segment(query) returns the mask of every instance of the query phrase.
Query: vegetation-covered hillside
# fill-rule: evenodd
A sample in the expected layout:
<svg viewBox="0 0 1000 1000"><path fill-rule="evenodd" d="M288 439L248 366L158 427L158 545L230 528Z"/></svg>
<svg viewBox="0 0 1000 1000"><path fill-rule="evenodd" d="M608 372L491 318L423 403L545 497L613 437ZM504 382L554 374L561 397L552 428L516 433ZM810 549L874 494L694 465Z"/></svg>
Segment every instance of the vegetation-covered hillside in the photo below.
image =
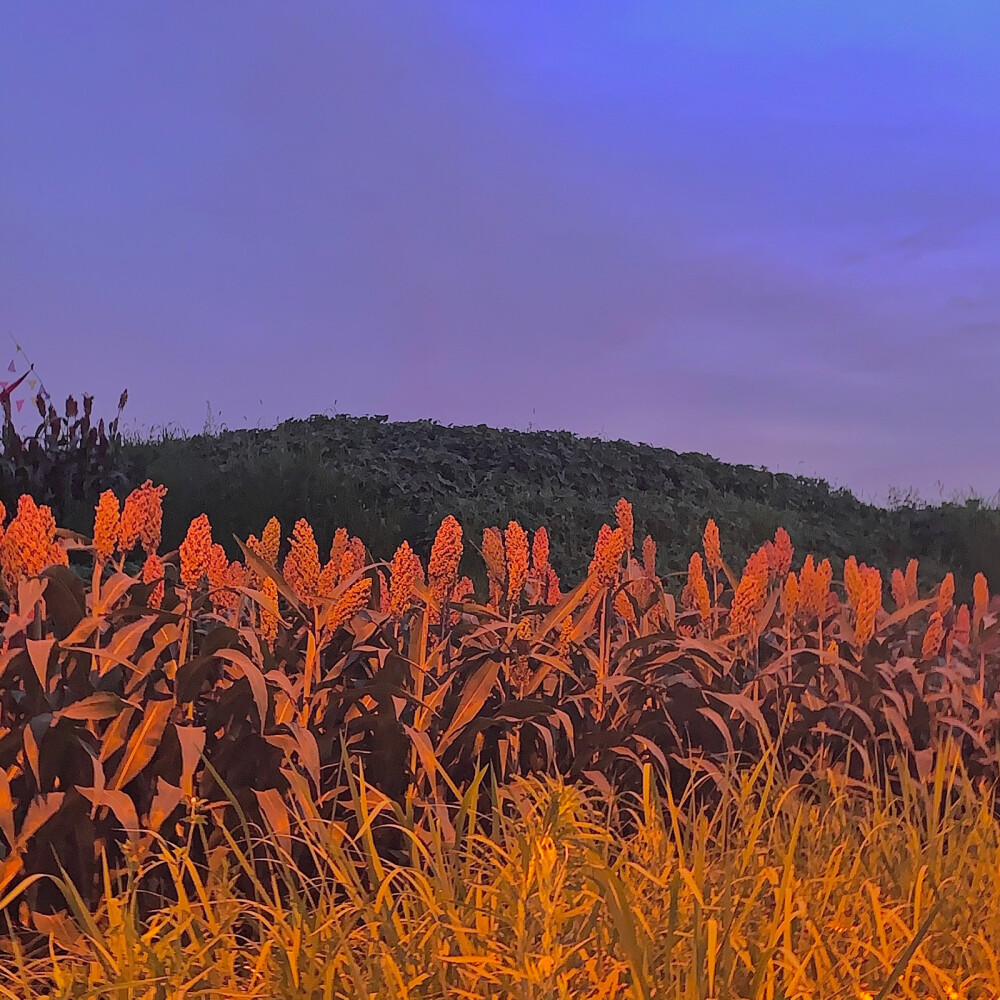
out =
<svg viewBox="0 0 1000 1000"><path fill-rule="evenodd" d="M548 525L557 569L570 577L581 575L590 559L589 545L616 499L624 494L633 501L638 529L657 540L661 569L682 570L708 517L714 517L728 542L727 560L738 566L762 538L784 525L799 550L829 553L837 570L849 553L887 572L916 556L933 576L954 570L960 595L968 594L976 571L1000 581L1000 513L973 503L888 510L864 503L845 490L833 490L824 481L723 463L706 455L578 436L565 432L523 432L479 426L447 427L430 421L390 422L381 417L314 416L306 420L288 420L274 429L239 430L129 445L124 456L132 486L148 477L171 490L164 528L164 544L176 547L193 516L207 512L221 540L258 531L272 514L288 526L303 515L315 526L320 547L328 546L338 525L370 540L373 553L386 559L404 538L426 554L438 523L452 512L476 538L487 525L504 525L512 518L527 526ZM477 563L471 559L466 569L474 575Z"/></svg>

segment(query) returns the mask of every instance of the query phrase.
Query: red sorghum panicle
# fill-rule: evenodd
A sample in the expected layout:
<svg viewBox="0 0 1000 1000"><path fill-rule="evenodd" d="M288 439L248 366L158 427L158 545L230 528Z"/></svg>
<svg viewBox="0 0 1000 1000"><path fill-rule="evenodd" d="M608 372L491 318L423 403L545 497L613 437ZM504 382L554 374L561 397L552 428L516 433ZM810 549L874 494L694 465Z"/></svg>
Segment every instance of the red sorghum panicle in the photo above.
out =
<svg viewBox="0 0 1000 1000"><path fill-rule="evenodd" d="M336 587L339 576L339 568L334 564L332 560L328 560L321 572L317 584L317 595L321 597L330 597Z"/></svg>
<svg viewBox="0 0 1000 1000"><path fill-rule="evenodd" d="M900 569L896 568L892 570L891 583L891 590L892 596L897 608L901 608L907 604L907 589L904 575Z"/></svg>
<svg viewBox="0 0 1000 1000"><path fill-rule="evenodd" d="M791 568L794 551L789 534L783 527L778 527L775 534L773 547L770 554L773 561L770 567L772 572L777 578L782 579L787 575Z"/></svg>
<svg viewBox="0 0 1000 1000"><path fill-rule="evenodd" d="M428 579L434 600L438 603L445 601L458 578L458 570L463 550L461 525L452 515L448 515L442 522L437 532L432 547L428 565Z"/></svg>
<svg viewBox="0 0 1000 1000"><path fill-rule="evenodd" d="M206 568L210 596L215 604L222 604L222 592L226 585L226 579L229 563L223 546L215 542L210 548Z"/></svg>
<svg viewBox="0 0 1000 1000"><path fill-rule="evenodd" d="M351 537L349 545L349 551L353 554L354 560L355 570L360 569L365 567L367 563L367 553L363 541L358 537Z"/></svg>
<svg viewBox="0 0 1000 1000"><path fill-rule="evenodd" d="M247 587L249 581L247 568L238 561L233 561L227 568L225 578L225 585L219 597L221 604L234 612L238 609L241 595L237 588Z"/></svg>
<svg viewBox="0 0 1000 1000"><path fill-rule="evenodd" d="M150 607L160 608L164 594L164 566L159 556L155 552L149 554L146 558L142 570L142 582L147 584L157 581L150 594L148 602Z"/></svg>
<svg viewBox="0 0 1000 1000"><path fill-rule="evenodd" d="M918 566L918 559L910 559L907 566L904 577L906 586L907 603L915 602L919 599L917 578Z"/></svg>
<svg viewBox="0 0 1000 1000"><path fill-rule="evenodd" d="M618 526L622 531L624 536L626 551L631 552L634 546L634 521L632 504L624 498L620 498L616 504L615 511Z"/></svg>
<svg viewBox="0 0 1000 1000"><path fill-rule="evenodd" d="M280 523L276 517L271 517L262 532L260 557L273 567L277 566L281 540L281 528Z"/></svg>
<svg viewBox="0 0 1000 1000"><path fill-rule="evenodd" d="M755 615L762 605L766 595L769 576L769 566L765 550L759 549L749 557L742 577L736 589L730 614L730 628L733 633L739 635L753 635L756 629Z"/></svg>
<svg viewBox="0 0 1000 1000"><path fill-rule="evenodd" d="M782 594L781 602L782 614L786 620L790 619L794 616L798 606L799 598L799 587L798 580L794 572L790 572L786 578Z"/></svg>
<svg viewBox="0 0 1000 1000"><path fill-rule="evenodd" d="M529 550L527 534L517 522L512 520L509 523L505 533L505 546L508 564L508 577L507 600L512 604L518 601L527 579L528 573Z"/></svg>
<svg viewBox="0 0 1000 1000"><path fill-rule="evenodd" d="M119 553L124 556L128 556L138 543L146 517L146 506L144 494L142 489L135 489L127 496L122 508L118 525L117 540L117 545Z"/></svg>
<svg viewBox="0 0 1000 1000"><path fill-rule="evenodd" d="M980 572L975 575L973 586L974 605L973 610L973 617L974 629L978 632L980 624L988 610L990 597L987 578Z"/></svg>
<svg viewBox="0 0 1000 1000"><path fill-rule="evenodd" d="M698 612L702 622L707 621L711 615L711 601L707 581L704 574L702 559L700 552L695 552L690 556L688 571L688 586L690 590L692 605Z"/></svg>
<svg viewBox="0 0 1000 1000"><path fill-rule="evenodd" d="M644 573L647 578L651 580L655 577L656 544L651 536L646 535L644 539L642 548L643 566Z"/></svg>
<svg viewBox="0 0 1000 1000"><path fill-rule="evenodd" d="M203 513L192 521L179 549L180 561L180 576L182 585L188 590L193 590L199 585L206 572L212 542L210 522L207 515Z"/></svg>
<svg viewBox="0 0 1000 1000"><path fill-rule="evenodd" d="M503 537L497 527L489 527L484 530L483 536L482 553L490 583L501 589L505 584L507 575L506 560Z"/></svg>
<svg viewBox="0 0 1000 1000"><path fill-rule="evenodd" d="M943 625L941 612L935 611L930 617L929 623L923 639L921 655L923 659L929 659L938 655L943 637Z"/></svg>
<svg viewBox="0 0 1000 1000"><path fill-rule="evenodd" d="M37 575L52 562L56 525L49 506L38 506L30 495L24 494L18 499L18 510L0 540L0 562L5 588L11 596L16 594L18 580Z"/></svg>
<svg viewBox="0 0 1000 1000"><path fill-rule="evenodd" d="M543 602L550 605L555 605L562 599L559 576L550 564L547 568L545 594Z"/></svg>
<svg viewBox="0 0 1000 1000"><path fill-rule="evenodd" d="M547 569L549 562L549 541L547 530L544 526L540 526L534 533L532 541L532 568L541 575Z"/></svg>
<svg viewBox="0 0 1000 1000"><path fill-rule="evenodd" d="M621 560L626 550L626 539L620 527L612 529L606 524L601 527L595 547L595 553L590 565L589 574L595 576L595 584L599 587L611 587L617 582L621 569Z"/></svg>
<svg viewBox="0 0 1000 1000"><path fill-rule="evenodd" d="M278 626L278 618L266 608L261 605L259 631L265 640L273 643L277 636ZM269 576L262 581L261 592L270 599L277 610L278 594L276 581Z"/></svg>
<svg viewBox="0 0 1000 1000"><path fill-rule="evenodd" d="M874 637L876 617L881 607L882 597L882 579L879 570L873 567L865 567L861 574L861 589L856 607L856 626L855 631L856 645L861 649Z"/></svg>
<svg viewBox="0 0 1000 1000"><path fill-rule="evenodd" d="M614 608L618 616L631 625L636 626L635 610L624 590L617 592L614 601Z"/></svg>
<svg viewBox="0 0 1000 1000"><path fill-rule="evenodd" d="M119 502L113 491L108 490L101 493L95 512L93 542L98 561L102 563L107 562L113 554L117 543L119 523Z"/></svg>
<svg viewBox="0 0 1000 1000"><path fill-rule="evenodd" d="M955 589L955 584L953 572L948 572L945 576L940 586L937 601L937 609L943 616L952 607Z"/></svg>
<svg viewBox="0 0 1000 1000"><path fill-rule="evenodd" d="M167 492L167 488L163 485L153 486L152 481L147 479L140 488L143 497L144 517L140 532L140 541L144 551L147 555L157 551L161 542L162 530L162 509L163 499Z"/></svg>
<svg viewBox="0 0 1000 1000"><path fill-rule="evenodd" d="M956 618L952 633L952 640L963 645L968 645L971 637L971 622L969 609L967 604L962 604L957 611Z"/></svg>
<svg viewBox="0 0 1000 1000"><path fill-rule="evenodd" d="M299 519L294 526L290 549L283 563L282 574L299 600L304 601L315 595L320 573L319 555L312 528L307 519Z"/></svg>
<svg viewBox="0 0 1000 1000"><path fill-rule="evenodd" d="M570 646L570 637L574 627L574 624L571 616L567 615L563 620L561 625L559 637L557 643L557 650L558 654L564 656L569 652Z"/></svg>
<svg viewBox="0 0 1000 1000"><path fill-rule="evenodd" d="M348 548L343 554L341 559L339 575L339 581L342 583L364 565L359 562L354 549Z"/></svg>
<svg viewBox="0 0 1000 1000"><path fill-rule="evenodd" d="M325 628L332 633L347 623L368 605L372 583L370 578L363 578L349 587L330 611L325 622Z"/></svg>
<svg viewBox="0 0 1000 1000"><path fill-rule="evenodd" d="M390 591L389 612L396 619L400 618L410 605L413 595L413 588L418 576L419 566L419 559L405 540L397 549L390 564Z"/></svg>
<svg viewBox="0 0 1000 1000"><path fill-rule="evenodd" d="M721 545L719 531L713 519L709 519L704 530L703 539L703 545L706 563L710 571L717 572L722 569Z"/></svg>
<svg viewBox="0 0 1000 1000"><path fill-rule="evenodd" d="M864 589L864 582L855 557L851 555L845 560L844 569L844 583L849 605L856 611L859 605Z"/></svg>
<svg viewBox="0 0 1000 1000"><path fill-rule="evenodd" d="M475 596L475 589L472 580L467 576L462 576L456 585L453 594L453 599L457 601L465 601L474 600Z"/></svg>
<svg viewBox="0 0 1000 1000"><path fill-rule="evenodd" d="M333 538L329 555L329 560L333 565L337 567L338 581L339 582L340 567L342 566L344 553L347 552L350 546L350 537L346 528L341 527L336 530Z"/></svg>

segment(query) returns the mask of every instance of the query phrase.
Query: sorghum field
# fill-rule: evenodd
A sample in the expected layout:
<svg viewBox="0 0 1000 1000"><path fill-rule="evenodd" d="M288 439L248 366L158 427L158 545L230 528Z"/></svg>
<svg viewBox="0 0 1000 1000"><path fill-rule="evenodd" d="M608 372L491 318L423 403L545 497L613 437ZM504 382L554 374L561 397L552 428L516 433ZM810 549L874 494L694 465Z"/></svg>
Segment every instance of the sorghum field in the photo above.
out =
<svg viewBox="0 0 1000 1000"><path fill-rule="evenodd" d="M12 998L611 998L994 998L1000 995L1000 820L998 812L998 605L979 574L970 604L956 605L954 577L921 580L916 560L883 579L880 571L850 558L836 582L828 559L798 554L783 529L735 567L710 519L677 601L657 576L654 541L635 539L633 506L621 498L596 538L584 579L563 582L552 567L546 527L510 523L469 539L455 517L445 517L424 559L407 544L380 554L341 528L321 555L310 523L269 521L237 544L243 558L230 562L206 515L193 519L178 550L160 553L165 489L148 481L124 497L102 493L89 535L58 528L50 509L26 495L0 518L3 647L0 653L0 909L3 913L0 995ZM478 589L458 569L473 552L487 583Z"/></svg>

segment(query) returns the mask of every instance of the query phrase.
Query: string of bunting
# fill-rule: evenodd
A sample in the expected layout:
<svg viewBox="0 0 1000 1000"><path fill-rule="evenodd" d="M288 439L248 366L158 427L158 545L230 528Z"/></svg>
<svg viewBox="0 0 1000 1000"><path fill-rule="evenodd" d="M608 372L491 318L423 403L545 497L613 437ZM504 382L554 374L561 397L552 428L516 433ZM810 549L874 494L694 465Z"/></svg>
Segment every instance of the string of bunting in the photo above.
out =
<svg viewBox="0 0 1000 1000"><path fill-rule="evenodd" d="M39 394L49 403L51 398L41 378L35 370L33 364L27 356L21 345L17 343L16 339L10 334L16 352L7 366L3 377L0 381L0 391L7 391L9 387L23 391L25 386L29 394L11 397L19 414L27 400L35 398Z"/></svg>

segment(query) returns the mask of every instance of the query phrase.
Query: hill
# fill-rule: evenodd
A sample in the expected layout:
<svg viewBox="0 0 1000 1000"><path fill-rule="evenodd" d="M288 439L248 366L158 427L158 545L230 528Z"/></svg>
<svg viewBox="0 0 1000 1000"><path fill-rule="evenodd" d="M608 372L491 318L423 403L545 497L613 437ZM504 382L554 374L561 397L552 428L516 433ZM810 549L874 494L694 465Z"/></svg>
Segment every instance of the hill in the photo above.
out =
<svg viewBox="0 0 1000 1000"><path fill-rule="evenodd" d="M738 571L747 555L782 524L790 533L800 561L808 550L842 559L849 553L887 572L916 556L925 580L955 570L959 598L968 593L977 570L1000 582L1000 513L975 501L930 507L907 505L892 511L862 502L846 489L832 489L825 481L721 462L709 456L632 443L579 437L567 432L501 430L485 426L444 426L432 421L391 422L385 417L318 416L284 422L272 429L243 429L125 444L121 459L126 477L134 486L149 478L170 488L164 526L164 545L175 548L191 518L204 511L232 557L238 554L232 534L258 533L271 514L279 517L287 535L298 517L310 519L322 549L341 525L368 541L376 558L388 558L404 538L425 554L442 517L452 512L464 526L467 542L478 546L484 527L514 519L529 529L545 523L552 539L552 562L560 573L575 578L587 567L594 538L620 495L633 501L638 538L648 531L658 543L660 572L682 574L709 516L720 525L726 561Z"/></svg>

